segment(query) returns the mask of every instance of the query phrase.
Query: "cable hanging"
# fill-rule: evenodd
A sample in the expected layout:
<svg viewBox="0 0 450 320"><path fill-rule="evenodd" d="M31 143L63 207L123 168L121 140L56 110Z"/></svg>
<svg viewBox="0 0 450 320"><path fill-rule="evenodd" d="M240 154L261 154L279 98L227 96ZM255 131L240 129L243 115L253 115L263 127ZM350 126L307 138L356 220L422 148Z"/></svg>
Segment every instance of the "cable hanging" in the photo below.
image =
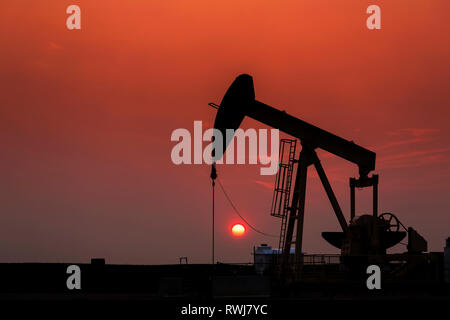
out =
<svg viewBox="0 0 450 320"><path fill-rule="evenodd" d="M225 190L219 178L217 178L218 183L220 187L226 198L237 215L254 231L265 236L271 237L278 238L278 236L270 234L264 232L259 230L250 224L240 213Z"/></svg>

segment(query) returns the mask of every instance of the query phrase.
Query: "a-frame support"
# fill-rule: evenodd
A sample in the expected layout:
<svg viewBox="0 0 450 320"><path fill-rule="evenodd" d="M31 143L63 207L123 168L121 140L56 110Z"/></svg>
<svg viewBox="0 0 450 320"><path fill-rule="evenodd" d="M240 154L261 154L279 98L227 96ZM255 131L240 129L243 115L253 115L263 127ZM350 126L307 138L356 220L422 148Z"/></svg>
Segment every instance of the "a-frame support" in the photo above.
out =
<svg viewBox="0 0 450 320"><path fill-rule="evenodd" d="M303 145L299 158L296 178L291 205L289 212L288 224L283 251L282 264L282 272L286 272L289 264L290 251L295 227L296 231L295 246L295 266L297 275L301 269L302 264L302 246L303 230L305 206L306 192L307 170L310 165L314 165L327 195L342 229L346 233L348 229L348 226L339 204L317 155L313 148Z"/></svg>

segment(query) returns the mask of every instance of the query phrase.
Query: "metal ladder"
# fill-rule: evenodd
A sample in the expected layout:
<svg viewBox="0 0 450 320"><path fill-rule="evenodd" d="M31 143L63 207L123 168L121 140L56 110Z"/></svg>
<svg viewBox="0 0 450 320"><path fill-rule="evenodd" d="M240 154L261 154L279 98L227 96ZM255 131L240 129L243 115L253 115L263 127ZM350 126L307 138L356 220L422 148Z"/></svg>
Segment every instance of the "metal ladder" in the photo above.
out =
<svg viewBox="0 0 450 320"><path fill-rule="evenodd" d="M271 212L272 216L281 218L281 228L278 248L282 250L285 240L288 214L290 205L291 187L295 159L296 143L296 139L280 139L279 169L276 178L274 189L274 193L272 201Z"/></svg>

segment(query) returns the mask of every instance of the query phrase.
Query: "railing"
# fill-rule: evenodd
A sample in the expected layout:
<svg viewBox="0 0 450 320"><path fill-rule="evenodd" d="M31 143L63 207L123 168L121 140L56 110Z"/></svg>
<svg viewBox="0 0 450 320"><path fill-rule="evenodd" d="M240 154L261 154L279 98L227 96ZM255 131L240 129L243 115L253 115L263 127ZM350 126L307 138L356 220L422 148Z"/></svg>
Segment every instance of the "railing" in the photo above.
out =
<svg viewBox="0 0 450 320"><path fill-rule="evenodd" d="M315 254L313 255L304 255L303 258L303 264L306 265L312 265L331 264L340 264L341 262L341 255L337 254L329 255L331 254Z"/></svg>
<svg viewBox="0 0 450 320"><path fill-rule="evenodd" d="M341 255L337 254L314 254L310 255L306 254L302 255L302 259L303 265L314 265L335 264L339 264L342 262ZM281 253L265 254L261 254L255 253L254 256L260 256L262 259L255 260L255 264L264 265L277 265L281 257ZM295 256L292 252L289 257L289 264L294 264Z"/></svg>

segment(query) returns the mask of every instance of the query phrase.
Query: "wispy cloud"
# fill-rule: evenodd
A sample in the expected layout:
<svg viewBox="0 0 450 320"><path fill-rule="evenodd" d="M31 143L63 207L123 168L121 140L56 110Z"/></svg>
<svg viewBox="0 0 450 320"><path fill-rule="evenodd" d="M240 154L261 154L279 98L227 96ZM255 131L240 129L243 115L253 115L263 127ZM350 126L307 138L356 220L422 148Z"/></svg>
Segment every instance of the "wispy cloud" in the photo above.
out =
<svg viewBox="0 0 450 320"><path fill-rule="evenodd" d="M398 147L419 144L417 143L429 142L433 140L439 131L438 129L428 128L404 128L389 132L388 135L392 137L391 140L384 144L376 147L376 150L384 150Z"/></svg>
<svg viewBox="0 0 450 320"><path fill-rule="evenodd" d="M59 51L63 49L64 48L60 45L54 42L49 42L48 46L47 47L48 50L55 51Z"/></svg>
<svg viewBox="0 0 450 320"><path fill-rule="evenodd" d="M379 162L381 167L388 168L400 168L421 166L434 164L448 162L449 160L447 152L450 152L450 147L448 148L427 149L418 151L409 151L401 153L398 153L387 156L381 157Z"/></svg>
<svg viewBox="0 0 450 320"><path fill-rule="evenodd" d="M393 135L407 135L416 137L420 137L429 136L435 134L439 132L439 130L434 128L403 128L391 132L388 134Z"/></svg>
<svg viewBox="0 0 450 320"><path fill-rule="evenodd" d="M387 133L390 137L389 141L381 145L374 148L379 154L379 165L384 168L402 168L422 166L446 162L450 159L448 154L450 148L446 147L440 147L435 144L439 142L439 130L432 128L403 128Z"/></svg>
<svg viewBox="0 0 450 320"><path fill-rule="evenodd" d="M377 151L384 150L397 147L410 145L425 142L431 141L431 137L415 137L417 138L413 138L401 140L387 142L387 143L381 146L377 147Z"/></svg>
<svg viewBox="0 0 450 320"><path fill-rule="evenodd" d="M274 183L264 182L266 181L255 180L256 183L262 186L271 190L275 189L274 188Z"/></svg>

